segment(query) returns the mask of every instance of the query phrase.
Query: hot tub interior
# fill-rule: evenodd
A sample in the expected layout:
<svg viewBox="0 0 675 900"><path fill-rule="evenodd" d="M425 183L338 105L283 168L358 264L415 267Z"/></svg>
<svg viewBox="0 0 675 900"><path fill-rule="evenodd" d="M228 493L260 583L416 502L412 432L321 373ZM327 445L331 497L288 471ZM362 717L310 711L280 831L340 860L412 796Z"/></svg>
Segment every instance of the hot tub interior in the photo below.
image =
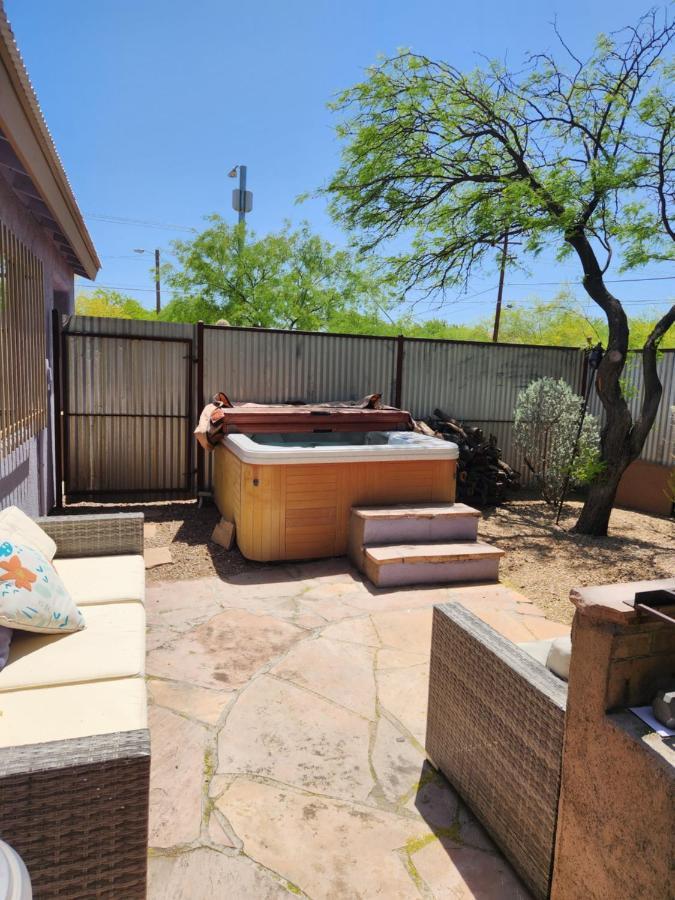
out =
<svg viewBox="0 0 675 900"><path fill-rule="evenodd" d="M312 448L328 446L358 446L396 444L396 435L409 434L408 432L329 432L319 431L308 433L259 433L248 435L252 440L261 445Z"/></svg>

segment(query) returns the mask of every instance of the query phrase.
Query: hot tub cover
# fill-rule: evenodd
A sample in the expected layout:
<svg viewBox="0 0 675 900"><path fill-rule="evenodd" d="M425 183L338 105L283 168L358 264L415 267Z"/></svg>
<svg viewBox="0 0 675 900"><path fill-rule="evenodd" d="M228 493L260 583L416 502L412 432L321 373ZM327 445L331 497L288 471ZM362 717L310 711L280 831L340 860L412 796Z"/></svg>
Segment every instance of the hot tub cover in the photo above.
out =
<svg viewBox="0 0 675 900"><path fill-rule="evenodd" d="M225 394L221 392L203 409L195 434L198 441L206 449L212 450L227 433L260 433L338 431L378 431L413 430L414 424L410 412L381 404L381 394L371 394L358 401L332 401L315 404L263 404L243 402L231 403Z"/></svg>

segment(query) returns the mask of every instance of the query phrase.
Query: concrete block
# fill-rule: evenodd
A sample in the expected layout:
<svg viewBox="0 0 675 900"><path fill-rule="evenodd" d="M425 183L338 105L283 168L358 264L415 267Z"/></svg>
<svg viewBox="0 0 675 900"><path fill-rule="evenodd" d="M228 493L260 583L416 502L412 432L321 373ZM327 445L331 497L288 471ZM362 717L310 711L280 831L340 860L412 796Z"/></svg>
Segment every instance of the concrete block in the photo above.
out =
<svg viewBox="0 0 675 900"><path fill-rule="evenodd" d="M659 690L653 701L652 706L654 716L663 724L668 728L675 728L675 684L669 688Z"/></svg>
<svg viewBox="0 0 675 900"><path fill-rule="evenodd" d="M234 543L235 529L235 524L223 518L222 518L215 527L210 539L221 546L228 551L232 549Z"/></svg>

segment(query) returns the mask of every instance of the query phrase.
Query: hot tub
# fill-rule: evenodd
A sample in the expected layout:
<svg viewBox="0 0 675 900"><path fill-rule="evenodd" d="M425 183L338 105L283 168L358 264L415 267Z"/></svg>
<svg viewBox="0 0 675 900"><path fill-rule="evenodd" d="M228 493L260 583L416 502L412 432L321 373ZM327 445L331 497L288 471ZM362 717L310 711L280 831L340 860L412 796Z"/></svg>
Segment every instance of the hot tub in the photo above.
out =
<svg viewBox="0 0 675 900"><path fill-rule="evenodd" d="M370 432L229 434L214 452L214 496L219 510L224 518L235 523L238 547L246 558L261 561L327 557L347 553L350 510L353 505L412 502L454 502L457 447L452 443L413 432Z"/></svg>

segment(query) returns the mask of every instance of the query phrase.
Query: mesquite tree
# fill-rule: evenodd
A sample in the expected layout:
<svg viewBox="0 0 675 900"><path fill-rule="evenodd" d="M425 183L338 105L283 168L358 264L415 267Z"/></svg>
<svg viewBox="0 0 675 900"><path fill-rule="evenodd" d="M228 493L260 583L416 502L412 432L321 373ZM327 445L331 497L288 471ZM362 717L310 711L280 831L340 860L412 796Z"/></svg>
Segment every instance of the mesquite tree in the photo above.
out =
<svg viewBox="0 0 675 900"><path fill-rule="evenodd" d="M629 323L620 299L607 286L605 276L613 257L624 268L675 258L672 221L674 182L673 66L665 61L675 28L666 15L651 12L617 35L599 37L590 58L578 59L559 36L560 54L542 53L530 57L517 73L494 61L469 73L406 51L370 69L365 81L344 92L334 106L343 114L338 132L345 142L341 166L326 188L335 217L355 231L365 251L404 234L410 236L409 250L390 259L405 285L439 291L466 283L476 268L493 260L506 235L527 255L553 245L559 256L577 257L583 288L604 313L608 323L607 351L597 374L596 388L606 414L600 442L604 472L591 487L575 529L583 533L605 535L618 484L623 471L639 454L656 415L662 390L656 367L658 344L675 319L675 305L657 322L641 349L645 396L634 422L620 384L629 345Z"/></svg>

